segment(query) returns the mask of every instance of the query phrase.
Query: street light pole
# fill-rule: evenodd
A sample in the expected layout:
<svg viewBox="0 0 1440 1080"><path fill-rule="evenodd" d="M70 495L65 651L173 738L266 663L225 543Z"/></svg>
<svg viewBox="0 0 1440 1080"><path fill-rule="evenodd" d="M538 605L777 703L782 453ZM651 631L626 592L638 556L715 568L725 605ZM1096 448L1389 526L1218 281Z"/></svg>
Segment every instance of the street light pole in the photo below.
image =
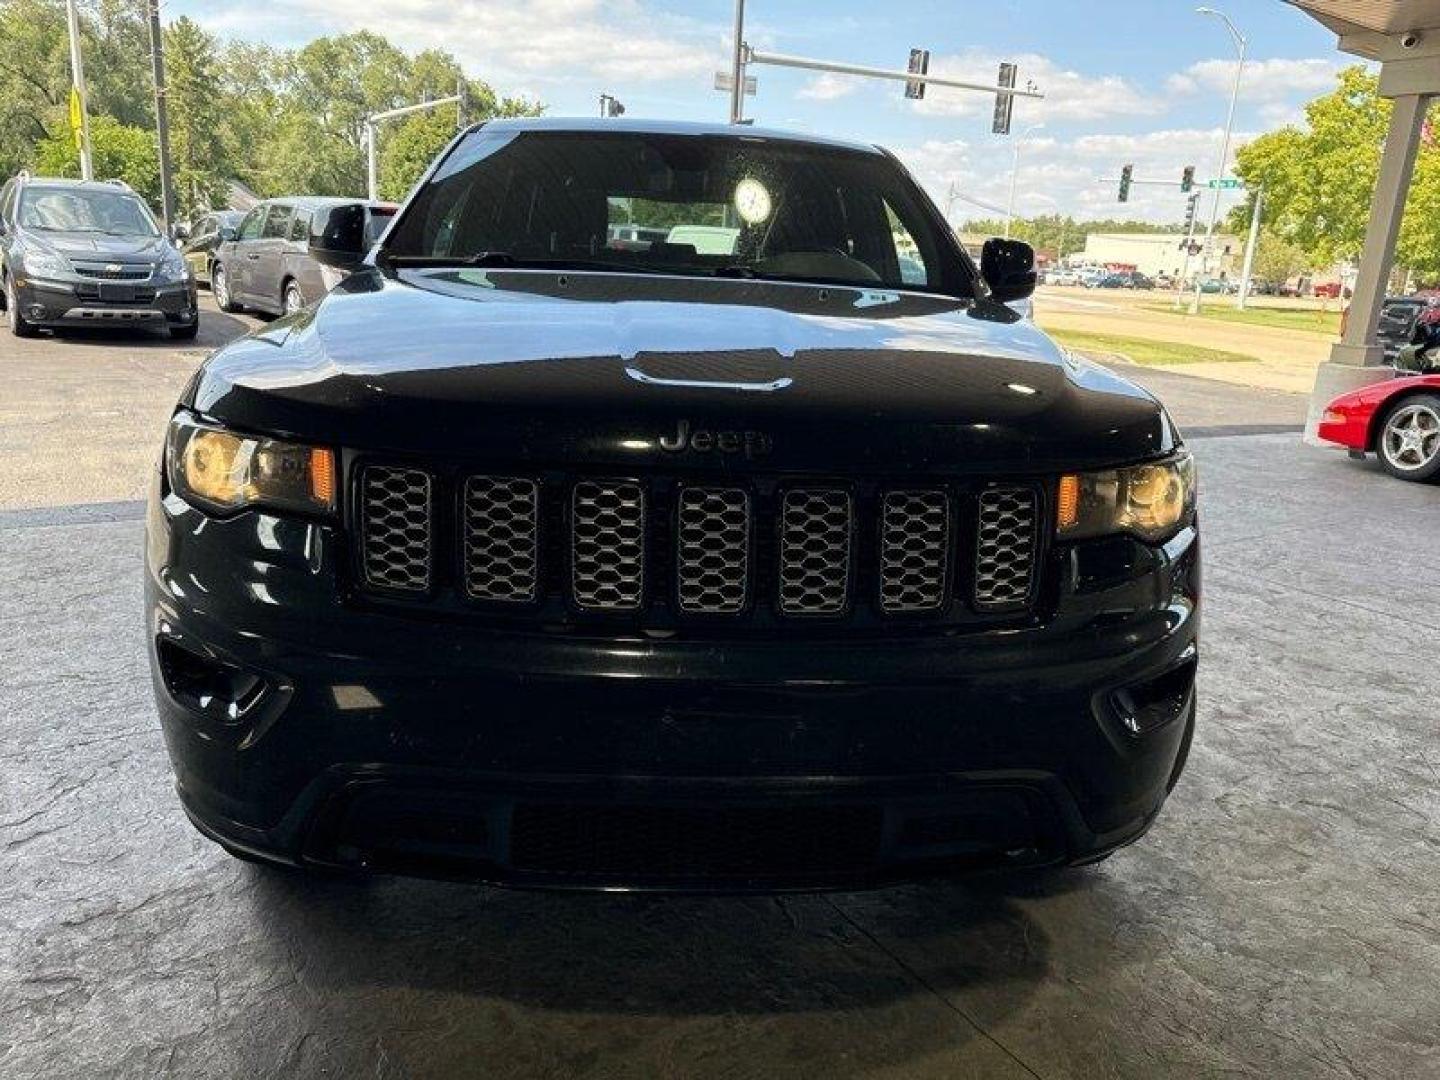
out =
<svg viewBox="0 0 1440 1080"><path fill-rule="evenodd" d="M82 180L94 179L92 149L88 119L88 105L85 82L77 11L75 0L67 0L67 18L73 89L78 99L80 144L79 149Z"/></svg>
<svg viewBox="0 0 1440 1080"><path fill-rule="evenodd" d="M158 142L158 158L161 193L162 216L167 236L174 236L176 205L172 176L169 135L167 89L163 53L163 32L160 20L159 0L148 0L148 14Z"/></svg>
<svg viewBox="0 0 1440 1080"><path fill-rule="evenodd" d="M1016 191L1021 144L1032 132L1044 128L1044 123L1038 123L1027 127L1016 140L1013 146L1012 174L1010 180L1004 236L1006 239L1010 238L1015 210Z"/></svg>
<svg viewBox="0 0 1440 1080"><path fill-rule="evenodd" d="M735 0L732 67L732 79L730 109L730 124L743 124L743 107L745 74L744 43L744 12L745 0Z"/></svg>
<svg viewBox="0 0 1440 1080"><path fill-rule="evenodd" d="M1197 13L1217 17L1223 21L1233 38L1237 48L1238 60L1225 126L1219 163L1216 173L1217 182L1224 177L1227 169L1234 120L1248 47L1248 42L1227 15L1213 8L1201 7L1196 9ZM1196 315L1200 309L1204 274L1207 261L1213 248L1213 238L1218 216L1221 188L1216 186L1199 269L1196 276L1194 293L1192 298L1191 313Z"/></svg>

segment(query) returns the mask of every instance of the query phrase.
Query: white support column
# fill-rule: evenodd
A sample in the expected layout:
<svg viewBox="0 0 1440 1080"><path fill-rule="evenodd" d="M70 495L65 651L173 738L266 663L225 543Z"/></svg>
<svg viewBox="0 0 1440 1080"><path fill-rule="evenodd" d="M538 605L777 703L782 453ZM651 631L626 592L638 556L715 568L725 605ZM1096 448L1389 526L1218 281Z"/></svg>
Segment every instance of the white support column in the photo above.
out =
<svg viewBox="0 0 1440 1080"><path fill-rule="evenodd" d="M1376 342L1376 332L1383 305L1430 94L1412 93L1395 97L1391 125L1386 138L1357 279L1342 341L1333 347L1330 361L1318 368L1306 431L1306 441L1314 441L1315 428L1326 404L1340 394L1392 376L1392 370L1383 366L1383 350Z"/></svg>

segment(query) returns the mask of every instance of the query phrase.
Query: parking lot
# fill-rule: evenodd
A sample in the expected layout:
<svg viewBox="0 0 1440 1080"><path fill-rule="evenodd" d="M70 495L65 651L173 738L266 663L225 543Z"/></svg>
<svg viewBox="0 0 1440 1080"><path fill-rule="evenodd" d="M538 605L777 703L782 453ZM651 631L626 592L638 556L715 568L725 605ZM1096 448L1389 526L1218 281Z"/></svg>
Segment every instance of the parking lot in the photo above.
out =
<svg viewBox="0 0 1440 1080"><path fill-rule="evenodd" d="M193 346L154 339L47 338L0 346L0 846L0 1074L10 1077L111 1074L129 1076L557 1076L1412 1077L1440 1075L1440 759L1435 748L1440 587L1434 572L1436 491L1299 443L1303 397L1127 368L1166 399L1197 449L1204 492L1207 600L1200 726L1188 773L1149 838L1097 867L1038 877L915 885L862 894L736 899L557 896L401 879L324 880L236 863L190 829L175 799L152 704L141 626L140 493L171 403L207 348L254 324L207 309Z"/></svg>

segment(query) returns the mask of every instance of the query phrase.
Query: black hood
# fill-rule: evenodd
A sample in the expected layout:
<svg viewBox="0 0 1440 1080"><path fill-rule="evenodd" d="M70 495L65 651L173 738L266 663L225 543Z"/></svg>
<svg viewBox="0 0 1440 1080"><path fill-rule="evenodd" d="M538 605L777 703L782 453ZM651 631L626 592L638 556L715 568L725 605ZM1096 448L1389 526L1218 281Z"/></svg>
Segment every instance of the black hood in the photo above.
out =
<svg viewBox="0 0 1440 1080"><path fill-rule="evenodd" d="M27 242L36 246L55 251L71 259L148 264L157 262L174 249L163 236L118 235L84 231L29 232Z"/></svg>
<svg viewBox="0 0 1440 1080"><path fill-rule="evenodd" d="M1179 437L1153 397L1103 369L1069 358L1035 327L1001 305L889 290L675 277L479 269L404 272L400 281L373 270L349 279L317 307L219 350L199 373L186 403L233 427L357 449L535 462L622 465L684 460L685 466L728 468L748 454L782 469L951 472L1046 471L1139 461L1173 450ZM732 433L726 455L707 443L674 451L682 426L691 432Z"/></svg>

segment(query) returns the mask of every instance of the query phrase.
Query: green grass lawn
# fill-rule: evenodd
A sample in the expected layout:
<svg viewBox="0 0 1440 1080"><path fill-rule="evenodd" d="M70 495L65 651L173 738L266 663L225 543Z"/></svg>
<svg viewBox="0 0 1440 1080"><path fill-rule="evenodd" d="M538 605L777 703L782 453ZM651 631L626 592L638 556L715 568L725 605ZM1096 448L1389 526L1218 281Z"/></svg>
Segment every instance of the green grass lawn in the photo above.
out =
<svg viewBox="0 0 1440 1080"><path fill-rule="evenodd" d="M1233 297L1206 296L1199 317L1221 321L1273 327L1283 329L1310 331L1331 336L1340 334L1341 313L1338 309L1329 311L1259 306L1253 305L1242 311L1235 308ZM1188 317L1189 296L1183 300L1185 306L1178 313L1172 304L1146 304L1142 306L1147 310Z"/></svg>
<svg viewBox="0 0 1440 1080"><path fill-rule="evenodd" d="M1184 343L1160 342L1116 335L1062 330L1046 331L1063 346L1083 353L1119 355L1136 364L1149 365L1164 365L1194 363L1239 362L1258 362L1257 358L1237 353L1200 347Z"/></svg>

